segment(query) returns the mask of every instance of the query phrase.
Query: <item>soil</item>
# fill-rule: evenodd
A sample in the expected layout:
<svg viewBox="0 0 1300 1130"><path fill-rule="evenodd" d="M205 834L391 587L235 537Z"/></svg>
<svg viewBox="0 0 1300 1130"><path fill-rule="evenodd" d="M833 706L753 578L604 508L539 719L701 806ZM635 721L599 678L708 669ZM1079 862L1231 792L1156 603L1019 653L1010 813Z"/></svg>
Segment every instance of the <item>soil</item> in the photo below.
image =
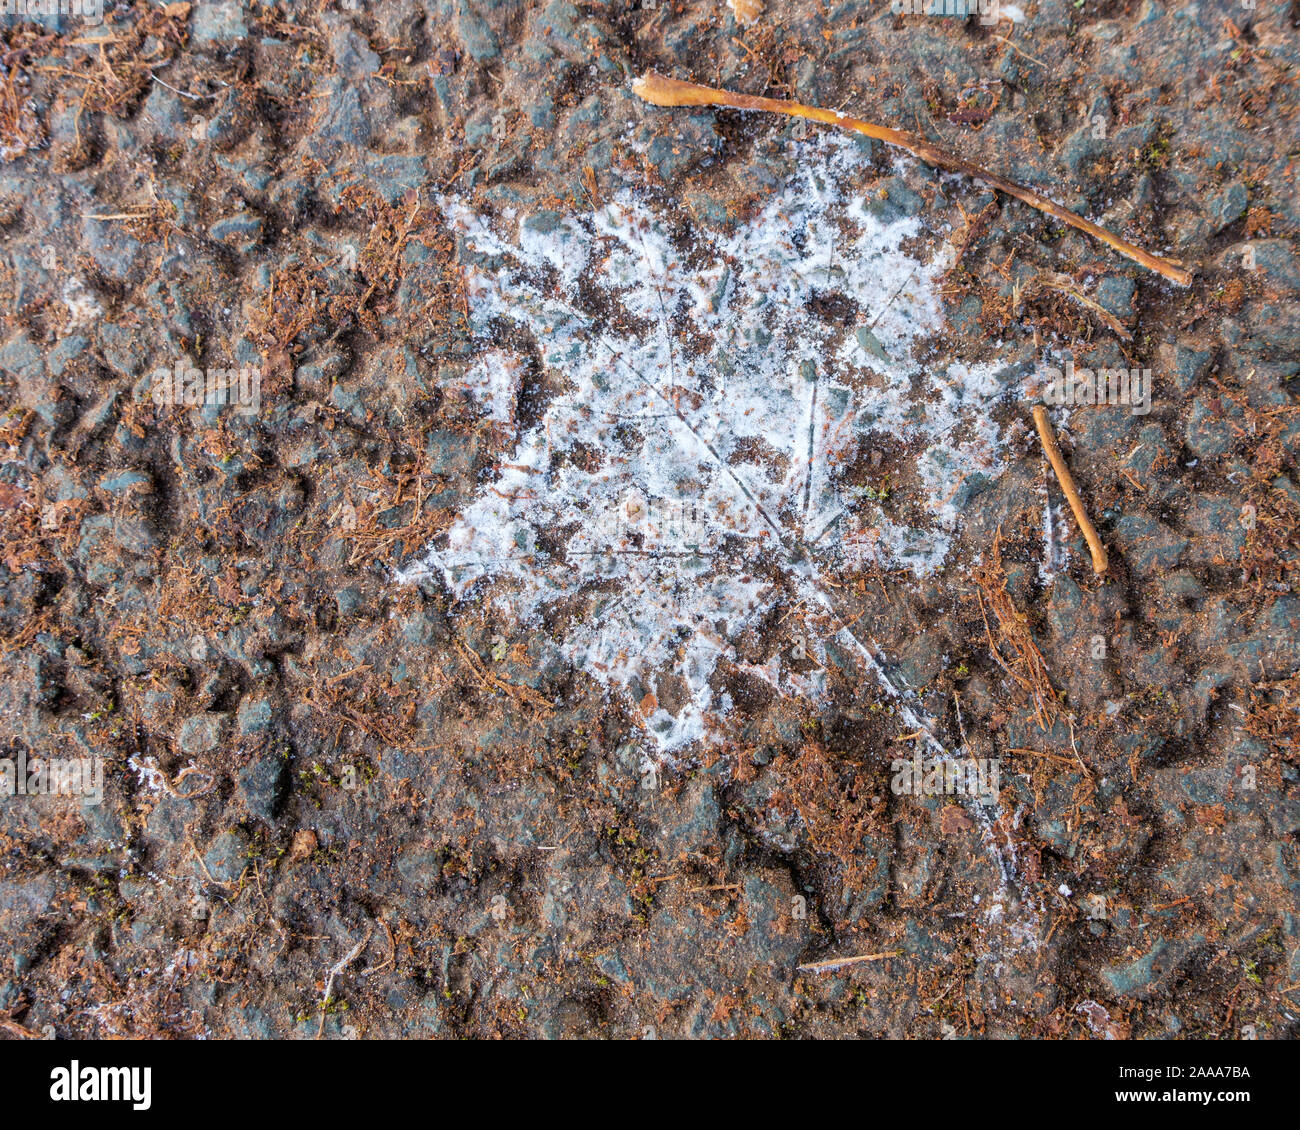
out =
<svg viewBox="0 0 1300 1130"><path fill-rule="evenodd" d="M0 26L0 759L79 759L103 769L103 796L0 795L0 1037L500 1037L1291 1038L1299 1025L1300 485L1300 207L1297 120L1300 6L1217 0L1023 0L995 21L892 14L884 3L769 2L749 25L719 2L132 3L90 21L63 17ZM887 254L925 264L940 318L918 331L922 298L852 287L849 251L784 310L773 342L726 343L724 333L762 294L735 290L779 224L769 208L827 167L826 211L848 249L860 233L898 233ZM1194 270L1183 289L1025 205L887 150L771 115L647 106L630 86L645 71L826 107L918 133ZM537 493L564 503L501 563L450 554L484 512L518 533L526 438L631 380L625 359L592 362L607 345L663 351L673 371L622 419L547 446ZM1054 411L1056 434L1111 563L1099 577L1030 422L1042 367L1068 356L1078 368L1152 370L1150 411L1083 403ZM584 559L601 484L665 450L684 494L706 500L703 543L667 554L662 526L625 509L605 573ZM736 429L754 358L807 345L808 453ZM906 425L846 424L841 448L818 447L816 422L842 403L914 410ZM649 270L614 287L619 237L599 225L613 206L641 219ZM739 511L719 525L718 483L773 484L766 545ZM994 802L924 782L936 762L997 768ZM167 403L158 373L214 373L235 403ZM943 444L987 458L981 474L950 468L953 497L936 499L924 458ZM926 432L978 370L997 394ZM902 528L943 544L926 569L880 532ZM822 486L846 515L825 540L813 537ZM661 435L712 437L688 462ZM575 357L557 357L562 313L577 328ZM580 246L582 266L548 254Z"/></svg>

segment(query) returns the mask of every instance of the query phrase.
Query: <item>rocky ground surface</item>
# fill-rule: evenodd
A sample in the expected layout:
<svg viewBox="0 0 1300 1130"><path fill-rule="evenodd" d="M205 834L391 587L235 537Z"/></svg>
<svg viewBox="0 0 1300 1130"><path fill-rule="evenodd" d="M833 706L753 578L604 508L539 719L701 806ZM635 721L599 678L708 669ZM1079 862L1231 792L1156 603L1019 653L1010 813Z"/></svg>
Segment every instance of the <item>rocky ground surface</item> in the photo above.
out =
<svg viewBox="0 0 1300 1130"><path fill-rule="evenodd" d="M723 2L136 3L107 9L104 23L9 24L0 35L0 507L0 725L6 757L102 757L105 800L0 796L0 1028L10 1036L459 1037L1289 1037L1297 1032L1300 950L1297 770L1300 290L1297 100L1300 3L1026 0L1002 23L892 15L885 3L775 2L744 28ZM1002 799L990 820L949 798L893 795L889 761L914 747L897 701L843 649L825 648L822 694L781 695L727 658L712 676L734 704L702 740L655 764L633 698L556 659L545 643L573 621L512 621L508 602L454 593L436 577L394 582L510 458L514 441L465 394L464 376L489 343L469 318L465 246L439 202L448 193L486 215L572 217L628 188L674 212L683 231L730 230L794 173L798 124L728 111L663 111L638 102L629 81L646 70L834 107L922 133L1196 269L1182 290L1027 207L863 144L860 192L920 226L919 245L962 249L942 285L948 323L933 351L1031 366L1050 345L1089 365L1152 368L1153 410L1074 409L1061 440L1113 562L1097 579L1075 525L1061 518L1069 563L1043 569L1044 466L1023 397L1003 401L1008 470L965 501L959 538L943 569L925 580L887 567L837 573L840 607L945 746L1002 761ZM262 371L257 411L156 405L149 374L178 363ZM781 610L731 646L752 667L793 646ZM519 413L534 419L553 390L540 364L519 390ZM883 461L867 452L846 474L877 482ZM819 972L796 967L865 954L872 959Z"/></svg>

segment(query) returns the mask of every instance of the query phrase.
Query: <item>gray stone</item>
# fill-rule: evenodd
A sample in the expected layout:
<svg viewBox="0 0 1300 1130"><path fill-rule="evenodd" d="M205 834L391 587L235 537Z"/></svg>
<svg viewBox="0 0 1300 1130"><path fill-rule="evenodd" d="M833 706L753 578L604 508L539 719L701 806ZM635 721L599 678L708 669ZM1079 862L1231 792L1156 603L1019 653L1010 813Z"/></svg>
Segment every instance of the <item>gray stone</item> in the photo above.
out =
<svg viewBox="0 0 1300 1130"><path fill-rule="evenodd" d="M1179 536L1157 520L1141 514L1124 515L1116 524L1114 532L1115 541L1122 547L1127 561L1135 573L1146 576L1169 571L1176 567L1188 544L1187 539Z"/></svg>
<svg viewBox="0 0 1300 1130"><path fill-rule="evenodd" d="M284 761L278 754L267 753L256 758L235 775L240 799L250 816L269 822L273 818L281 792L284 773Z"/></svg>
<svg viewBox="0 0 1300 1130"><path fill-rule="evenodd" d="M217 713L209 713L189 717L182 722L177 737L178 746L185 754L196 755L209 752L217 748L223 739L229 720L228 715Z"/></svg>
<svg viewBox="0 0 1300 1130"><path fill-rule="evenodd" d="M1249 196L1246 188L1242 183L1234 181L1224 187L1222 191L1214 195L1206 202L1205 209L1210 220L1212 233L1217 233L1232 224L1244 214L1249 203Z"/></svg>
<svg viewBox="0 0 1300 1130"><path fill-rule="evenodd" d="M246 253L256 247L261 240L264 225L262 218L254 213L243 212L218 221L211 226L209 233L213 239L233 246L242 253Z"/></svg>
<svg viewBox="0 0 1300 1130"><path fill-rule="evenodd" d="M500 43L492 29L470 0L460 0L457 15L457 29L462 45L471 58L480 63L490 62L500 54Z"/></svg>
<svg viewBox="0 0 1300 1130"><path fill-rule="evenodd" d="M237 725L241 735L251 737L261 736L271 728L274 715L271 701L265 697L244 697L237 710Z"/></svg>
<svg viewBox="0 0 1300 1130"><path fill-rule="evenodd" d="M230 43L245 39L248 33L241 5L235 0L204 0L193 6L190 21L190 33L195 43Z"/></svg>
<svg viewBox="0 0 1300 1130"><path fill-rule="evenodd" d="M1240 416L1240 412L1233 407L1223 398L1217 396L1199 395L1194 400L1185 427L1185 441L1188 448L1193 454L1201 458L1214 458L1228 452L1233 446L1237 437L1226 417L1230 415Z"/></svg>
<svg viewBox="0 0 1300 1130"><path fill-rule="evenodd" d="M236 829L232 829L221 833L214 839L204 856L204 862L213 879L221 883L232 883L238 881L248 865L249 840L246 834Z"/></svg>
<svg viewBox="0 0 1300 1130"><path fill-rule="evenodd" d="M678 797L657 814L660 825L658 840L663 858L676 859L693 852L703 852L717 844L720 813L714 794L712 781L706 777L697 777L689 781Z"/></svg>

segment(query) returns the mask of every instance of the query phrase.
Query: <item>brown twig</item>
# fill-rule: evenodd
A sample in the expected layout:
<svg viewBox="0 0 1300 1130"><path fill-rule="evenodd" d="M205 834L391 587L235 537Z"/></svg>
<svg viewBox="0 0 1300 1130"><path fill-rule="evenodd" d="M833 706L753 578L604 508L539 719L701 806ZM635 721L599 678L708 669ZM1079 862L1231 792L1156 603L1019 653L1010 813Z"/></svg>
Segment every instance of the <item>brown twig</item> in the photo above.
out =
<svg viewBox="0 0 1300 1130"><path fill-rule="evenodd" d="M1006 751L1015 754L1027 754L1074 767L1077 763L1071 759L1026 747L1012 747ZM1091 771L1083 766L1086 773L1091 777Z"/></svg>
<svg viewBox="0 0 1300 1130"><path fill-rule="evenodd" d="M352 948L341 960L328 970L322 1000L320 1018L316 1038L319 1039L323 1033L327 1010L332 994L335 979L343 974L347 968L363 951L368 944L373 933L373 922L367 930L365 937Z"/></svg>
<svg viewBox="0 0 1300 1130"><path fill-rule="evenodd" d="M473 653L457 639L453 639L453 645L469 667L484 686L505 694L518 702L522 702L537 712L548 715L554 712L554 707L538 692L532 688L522 684L515 684L501 678L482 664Z"/></svg>
<svg viewBox="0 0 1300 1130"><path fill-rule="evenodd" d="M914 134L876 125L832 111L787 100L780 100L748 95L668 78L653 72L649 72L634 84L633 91L644 100L662 107L695 106L721 106L734 109L773 112L846 128L906 150L931 165L973 177L1109 245L1121 254L1183 286L1190 285L1191 274L1175 261L1155 256L1028 188L982 168Z"/></svg>
<svg viewBox="0 0 1300 1130"><path fill-rule="evenodd" d="M1132 332L1116 317L1078 288L1068 276L1057 272L1040 272L1023 288L1017 282L1013 294L1013 307L1018 307L1021 299L1029 297L1039 290L1051 290L1069 297L1091 311L1114 332L1125 341L1131 341L1133 337Z"/></svg>
<svg viewBox="0 0 1300 1130"><path fill-rule="evenodd" d="M841 958L834 958L797 966L797 971L804 972L821 973L846 966L882 960L901 955L901 951L896 950L870 954L857 955Z"/></svg>
<svg viewBox="0 0 1300 1130"><path fill-rule="evenodd" d="M1033 416L1043 447L1069 503L1075 518L1090 548L1095 574L1104 574L1108 567L1108 556L1096 530L1089 518L1072 476L1059 450L1050 422L1047 409L1041 405L1033 407Z"/></svg>

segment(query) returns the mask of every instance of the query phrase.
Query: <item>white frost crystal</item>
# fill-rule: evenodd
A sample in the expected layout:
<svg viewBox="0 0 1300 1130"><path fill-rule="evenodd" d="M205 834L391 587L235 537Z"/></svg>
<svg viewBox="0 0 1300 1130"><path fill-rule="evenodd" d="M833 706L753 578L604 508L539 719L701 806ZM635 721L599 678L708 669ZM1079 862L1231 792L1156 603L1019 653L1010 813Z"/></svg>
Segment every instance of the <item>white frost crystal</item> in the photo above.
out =
<svg viewBox="0 0 1300 1130"><path fill-rule="evenodd" d="M557 601L581 596L586 614L569 620L554 645L576 666L643 705L647 731L666 753L704 736L706 714L727 708L709 684L719 659L735 660L733 640L780 604L826 605L821 576L873 564L926 575L944 562L972 476L999 473L1000 432L989 412L1003 390L992 365L954 364L931 371L914 359L913 345L943 328L938 285L944 262L924 263L900 248L919 228L915 218L880 220L844 187L861 183L861 150L852 142L826 137L800 148L797 176L733 235L693 231L685 245L680 217L626 191L589 215L508 217L514 239L452 197L440 202L461 243L473 330L487 339L491 321L501 318L528 331L559 388L535 423L515 422L525 358L499 345L481 354L464 381L484 416L517 428L513 451L424 559L402 570L403 581L437 573L458 597L480 583L522 623ZM904 446L908 465L901 477L912 525L887 518L880 493L844 482L842 470L877 442ZM816 693L817 682L784 670L777 653L752 670L784 690ZM670 713L651 692L666 673L687 689Z"/></svg>

